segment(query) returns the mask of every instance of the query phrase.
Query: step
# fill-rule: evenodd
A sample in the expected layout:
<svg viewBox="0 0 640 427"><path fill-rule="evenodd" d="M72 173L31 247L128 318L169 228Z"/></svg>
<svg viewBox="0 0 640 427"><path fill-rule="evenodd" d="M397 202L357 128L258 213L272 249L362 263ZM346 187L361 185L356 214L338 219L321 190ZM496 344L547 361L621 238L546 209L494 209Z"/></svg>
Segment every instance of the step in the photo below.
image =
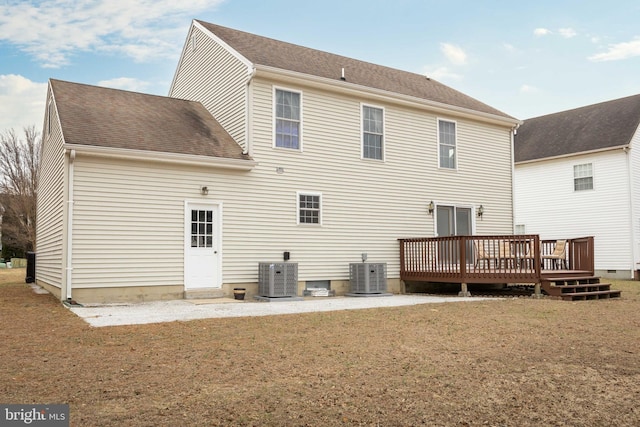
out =
<svg viewBox="0 0 640 427"><path fill-rule="evenodd" d="M552 286L560 286L583 285L595 285L600 284L600 277L591 277L585 278L559 278L545 279L544 281L549 283Z"/></svg>
<svg viewBox="0 0 640 427"><path fill-rule="evenodd" d="M593 291L602 291L609 290L611 285L609 284L580 284L578 285L571 285L555 286L555 288L560 290L564 293L567 293L579 291L586 291L584 292Z"/></svg>
<svg viewBox="0 0 640 427"><path fill-rule="evenodd" d="M601 299L616 298L621 297L621 291L617 290L608 290L604 291L583 292L571 293L564 293L559 297L563 300L573 301L578 300L590 300Z"/></svg>
<svg viewBox="0 0 640 427"><path fill-rule="evenodd" d="M221 298L225 296L223 290L220 288L201 288L203 289L185 290L184 293L184 299L204 299Z"/></svg>

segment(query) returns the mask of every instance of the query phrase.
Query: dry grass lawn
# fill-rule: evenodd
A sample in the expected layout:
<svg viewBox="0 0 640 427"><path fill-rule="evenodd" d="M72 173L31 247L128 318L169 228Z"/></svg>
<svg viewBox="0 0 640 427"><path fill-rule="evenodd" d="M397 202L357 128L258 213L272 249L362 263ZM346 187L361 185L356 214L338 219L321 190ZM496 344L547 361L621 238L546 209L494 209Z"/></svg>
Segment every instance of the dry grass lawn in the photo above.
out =
<svg viewBox="0 0 640 427"><path fill-rule="evenodd" d="M215 319L147 325L91 328L49 295L36 295L24 281L24 270L0 270L0 403L69 403L72 426L558 426L639 426L640 422L640 282L615 282L623 292L621 299L573 302L516 298L485 301L249 318Z"/></svg>

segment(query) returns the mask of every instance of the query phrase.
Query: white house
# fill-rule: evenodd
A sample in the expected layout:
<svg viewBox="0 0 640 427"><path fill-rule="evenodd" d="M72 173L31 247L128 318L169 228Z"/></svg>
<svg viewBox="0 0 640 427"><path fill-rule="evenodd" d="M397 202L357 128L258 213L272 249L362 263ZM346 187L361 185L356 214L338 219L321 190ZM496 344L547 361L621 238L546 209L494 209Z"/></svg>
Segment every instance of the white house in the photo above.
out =
<svg viewBox="0 0 640 427"><path fill-rule="evenodd" d="M366 253L370 262L386 263L389 291L400 292L398 238L458 234L504 234L513 231L512 188L513 131L519 120L424 76L335 55L194 20L189 32L170 92L167 98L51 80L49 87L38 203L37 281L61 298L85 302L180 298L191 295L230 295L234 287L246 287L249 294L256 294L260 261L298 263L298 292L309 286L328 286L339 294L349 291L349 265ZM482 204L485 215L480 219L475 213Z"/></svg>
<svg viewBox="0 0 640 427"><path fill-rule="evenodd" d="M640 95L624 98L526 120L517 132L515 139L515 224L518 232L539 234L543 240L564 237L594 236L596 273L606 277L632 278L640 260L640 131Z"/></svg>

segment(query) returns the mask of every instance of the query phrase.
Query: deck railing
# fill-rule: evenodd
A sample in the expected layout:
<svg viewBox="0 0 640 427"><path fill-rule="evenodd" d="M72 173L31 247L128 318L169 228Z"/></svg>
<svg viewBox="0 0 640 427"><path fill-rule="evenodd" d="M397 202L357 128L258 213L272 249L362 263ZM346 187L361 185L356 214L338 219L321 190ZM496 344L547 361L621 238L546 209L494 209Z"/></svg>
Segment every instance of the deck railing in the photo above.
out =
<svg viewBox="0 0 640 427"><path fill-rule="evenodd" d="M541 241L538 235L498 235L496 236L451 236L445 237L400 239L400 251L401 279L407 281L427 281L457 283L539 283L543 269L559 268L588 271L593 272L593 237L566 240L565 262L542 262L546 255L551 255L558 241L548 240Z"/></svg>

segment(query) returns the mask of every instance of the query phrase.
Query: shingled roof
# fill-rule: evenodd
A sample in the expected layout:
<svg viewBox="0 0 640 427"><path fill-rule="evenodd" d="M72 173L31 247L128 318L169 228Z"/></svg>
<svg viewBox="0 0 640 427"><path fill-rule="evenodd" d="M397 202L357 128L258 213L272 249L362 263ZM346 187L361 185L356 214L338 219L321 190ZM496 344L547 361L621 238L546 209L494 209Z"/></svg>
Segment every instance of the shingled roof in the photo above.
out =
<svg viewBox="0 0 640 427"><path fill-rule="evenodd" d="M56 80L50 81L66 144L72 144L148 151L244 160L251 160L243 151L240 146L199 102L190 101Z"/></svg>
<svg viewBox="0 0 640 427"><path fill-rule="evenodd" d="M629 144L640 123L640 95L636 95L619 99L525 120L519 129L514 140L514 157L516 163L592 151L625 146Z"/></svg>
<svg viewBox="0 0 640 427"><path fill-rule="evenodd" d="M197 20L195 21L225 42L233 49L253 64L267 66L333 80L341 81L343 67L346 82L356 85L383 90L500 117L516 121L516 119L492 107L423 75L407 72L289 43L276 40Z"/></svg>

